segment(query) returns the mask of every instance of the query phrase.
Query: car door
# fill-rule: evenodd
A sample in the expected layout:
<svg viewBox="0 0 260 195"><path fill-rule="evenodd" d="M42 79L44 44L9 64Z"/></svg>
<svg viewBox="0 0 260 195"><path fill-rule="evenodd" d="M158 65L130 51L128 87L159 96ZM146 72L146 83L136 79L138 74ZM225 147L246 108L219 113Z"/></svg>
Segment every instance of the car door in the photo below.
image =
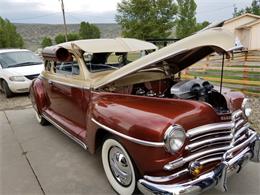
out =
<svg viewBox="0 0 260 195"><path fill-rule="evenodd" d="M52 71L44 83L47 94L49 98L48 114L61 126L75 136L83 139L86 134L86 120L87 108L89 101L89 90L84 90L84 77L81 69L79 65L75 60L70 62L54 62Z"/></svg>

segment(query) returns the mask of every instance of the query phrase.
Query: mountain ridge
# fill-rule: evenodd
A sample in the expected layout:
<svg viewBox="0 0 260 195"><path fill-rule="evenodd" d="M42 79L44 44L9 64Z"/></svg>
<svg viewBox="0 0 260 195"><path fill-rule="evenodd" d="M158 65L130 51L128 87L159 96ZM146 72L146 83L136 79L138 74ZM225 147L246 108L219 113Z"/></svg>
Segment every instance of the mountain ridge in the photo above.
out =
<svg viewBox="0 0 260 195"><path fill-rule="evenodd" d="M64 34L64 25L62 24L45 24L29 23L31 24L23 23L13 23L16 27L17 32L23 37L25 44L25 48L29 49L33 51L34 51L41 47L41 42L43 38L43 37L47 36L51 38L52 39L54 44L55 44L54 37L59 34ZM94 24L100 29L101 34L101 38L111 38L120 37L121 35L121 26L115 23L96 23L98 24ZM79 31L80 25L81 24L67 24L68 33L77 32Z"/></svg>

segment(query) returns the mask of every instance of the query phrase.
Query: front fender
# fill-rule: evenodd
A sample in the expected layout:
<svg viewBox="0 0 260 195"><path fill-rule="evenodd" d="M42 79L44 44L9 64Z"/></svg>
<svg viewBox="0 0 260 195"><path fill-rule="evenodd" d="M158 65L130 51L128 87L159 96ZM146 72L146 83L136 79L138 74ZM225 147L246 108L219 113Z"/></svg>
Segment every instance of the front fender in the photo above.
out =
<svg viewBox="0 0 260 195"><path fill-rule="evenodd" d="M128 136L138 139L154 142L163 142L164 134L170 125L177 124L182 125L186 130L209 123L214 123L220 120L218 116L211 106L201 102L175 99L170 99L156 98L108 93L93 93L91 107L91 117L100 123L116 131ZM174 155L172 155L165 151L164 147L157 148L148 146L144 146L124 139L120 139L122 143L126 148L130 155L134 160L141 173L145 173L157 170L158 171L162 171L163 165L170 161L175 159L182 155L184 151L180 151ZM87 135L90 140L95 139L95 133L91 133Z"/></svg>

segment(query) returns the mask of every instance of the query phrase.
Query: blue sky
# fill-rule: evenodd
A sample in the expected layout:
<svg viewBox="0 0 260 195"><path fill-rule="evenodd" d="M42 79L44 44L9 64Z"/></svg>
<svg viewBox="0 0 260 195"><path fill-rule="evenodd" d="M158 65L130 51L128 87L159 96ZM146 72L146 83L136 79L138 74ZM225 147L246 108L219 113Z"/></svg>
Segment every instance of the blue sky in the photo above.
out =
<svg viewBox="0 0 260 195"><path fill-rule="evenodd" d="M12 22L19 23L46 23L55 24L62 23L62 19L60 1L58 0L0 0L0 16L8 19ZM122 0L64 0L66 15L67 23L79 23L82 21L87 21L93 23L114 23L114 20L116 12L117 3ZM195 0L197 4L197 18L198 22L202 21L207 20L211 22L224 20L232 17L233 10L235 5L240 9L245 7L251 4L252 0Z"/></svg>

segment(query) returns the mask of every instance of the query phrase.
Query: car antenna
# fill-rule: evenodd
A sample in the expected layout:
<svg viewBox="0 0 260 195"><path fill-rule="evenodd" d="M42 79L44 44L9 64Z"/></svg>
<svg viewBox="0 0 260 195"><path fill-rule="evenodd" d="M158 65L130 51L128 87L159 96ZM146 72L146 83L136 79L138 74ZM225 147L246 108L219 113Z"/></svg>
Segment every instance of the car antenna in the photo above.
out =
<svg viewBox="0 0 260 195"><path fill-rule="evenodd" d="M229 51L228 49L226 53L224 52L223 51L222 57L222 61L221 74L220 89L220 93L222 93L223 80L224 68L225 60L225 56L226 54L227 58L231 58L230 57L231 52L233 54L235 50L239 50L243 51L241 50L245 47L244 46L240 44L236 44L235 47L229 49Z"/></svg>
<svg viewBox="0 0 260 195"><path fill-rule="evenodd" d="M221 71L221 75L220 88L220 95L222 92L223 78L224 67L225 59L225 53L223 53L222 56L222 62Z"/></svg>

